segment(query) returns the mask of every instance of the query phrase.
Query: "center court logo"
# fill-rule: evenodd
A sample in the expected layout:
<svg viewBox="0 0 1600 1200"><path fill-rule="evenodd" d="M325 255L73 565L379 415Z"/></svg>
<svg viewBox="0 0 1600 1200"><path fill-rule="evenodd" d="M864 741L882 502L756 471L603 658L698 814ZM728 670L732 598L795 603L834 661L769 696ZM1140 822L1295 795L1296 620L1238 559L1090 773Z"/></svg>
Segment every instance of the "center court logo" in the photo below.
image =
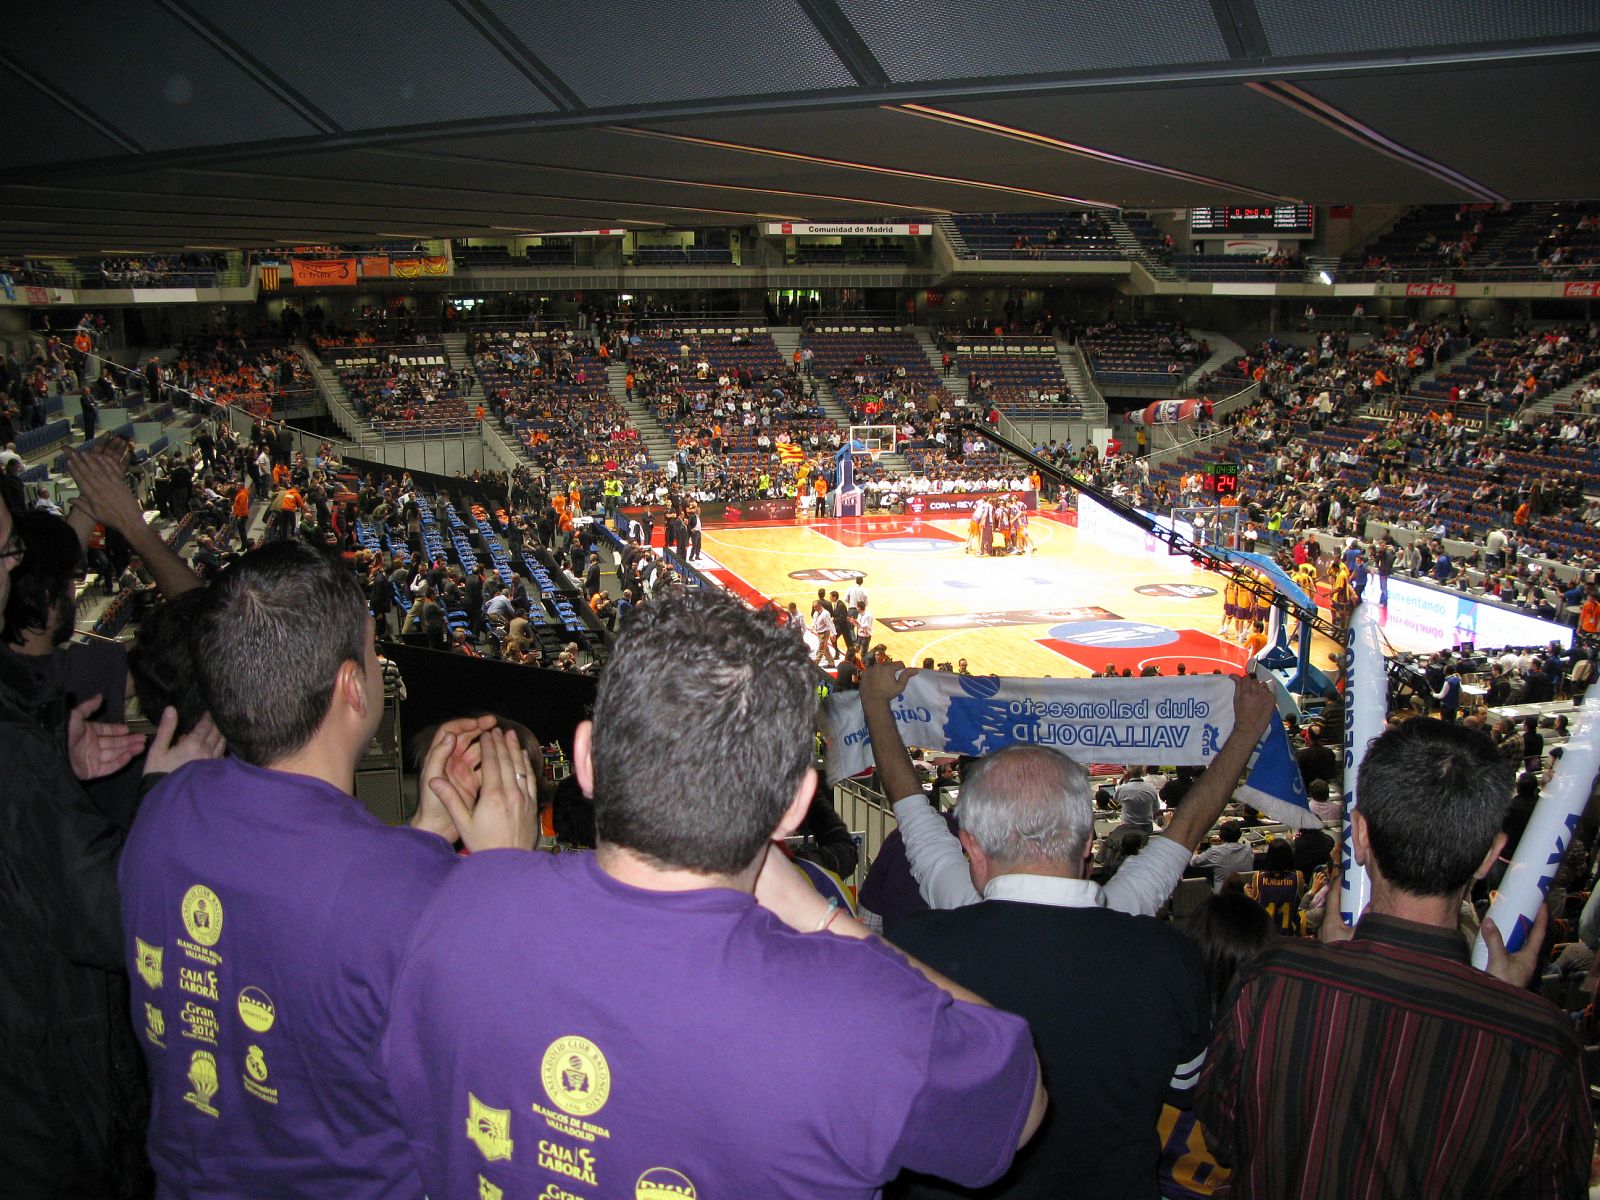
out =
<svg viewBox="0 0 1600 1200"><path fill-rule="evenodd" d="M1058 625L1049 631L1050 637L1075 644L1108 648L1146 648L1166 645L1178 640L1179 635L1174 631L1161 625L1132 621L1077 621Z"/></svg>
<svg viewBox="0 0 1600 1200"><path fill-rule="evenodd" d="M191 940L205 947L214 946L220 937L223 919L222 905L214 892L203 885L196 884L187 890L181 904L181 915L186 930Z"/></svg>
<svg viewBox="0 0 1600 1200"><path fill-rule="evenodd" d="M853 581L858 574L863 574L859 570L840 568L825 568L811 568L789 572L787 577L801 581L824 582L842 582Z"/></svg>
<svg viewBox="0 0 1600 1200"><path fill-rule="evenodd" d="M609 1097L611 1082L609 1066L602 1052L591 1042L580 1036L567 1036L556 1040L546 1049L541 1066L541 1081L548 1096L557 1107L574 1116L590 1116L602 1109Z"/></svg>

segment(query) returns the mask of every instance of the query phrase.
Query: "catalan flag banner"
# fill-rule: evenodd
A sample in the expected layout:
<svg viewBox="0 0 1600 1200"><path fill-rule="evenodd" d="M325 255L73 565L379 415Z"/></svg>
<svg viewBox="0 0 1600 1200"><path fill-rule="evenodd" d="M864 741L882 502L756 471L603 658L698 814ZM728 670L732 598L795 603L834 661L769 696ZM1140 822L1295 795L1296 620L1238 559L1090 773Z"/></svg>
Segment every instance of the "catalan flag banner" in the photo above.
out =
<svg viewBox="0 0 1600 1200"><path fill-rule="evenodd" d="M787 465L792 466L805 462L806 456L804 451L798 444L783 442L777 442L775 448L782 462Z"/></svg>
<svg viewBox="0 0 1600 1200"><path fill-rule="evenodd" d="M262 264L259 270L260 287L262 291L273 292L278 291L280 287L280 267L276 264Z"/></svg>

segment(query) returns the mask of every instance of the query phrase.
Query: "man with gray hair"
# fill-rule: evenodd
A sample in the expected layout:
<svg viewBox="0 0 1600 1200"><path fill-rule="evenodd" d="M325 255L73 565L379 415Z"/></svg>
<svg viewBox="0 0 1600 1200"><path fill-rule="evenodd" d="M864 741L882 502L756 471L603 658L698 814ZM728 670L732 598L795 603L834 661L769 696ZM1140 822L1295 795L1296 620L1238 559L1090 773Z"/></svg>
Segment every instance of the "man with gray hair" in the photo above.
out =
<svg viewBox="0 0 1600 1200"><path fill-rule="evenodd" d="M1104 884L1102 903L1113 910L1135 915L1154 915L1166 901L1190 863L1191 856L1233 794L1262 735L1276 711L1270 688L1248 676L1235 678L1234 729L1163 828ZM960 844L930 804L912 767L890 705L916 671L906 671L898 664L885 664L881 672L868 672L860 687L863 712L872 742L876 769L884 795L889 798L904 842L907 859L923 900L937 910L979 903L983 898L981 885L975 886Z"/></svg>
<svg viewBox="0 0 1600 1200"><path fill-rule="evenodd" d="M895 932L898 946L1029 1021L1044 1074L1053 1082L1051 1119L989 1195L1064 1195L1113 1198L1157 1194L1157 1123L1164 1100L1184 1107L1204 1060L1209 1026L1207 991L1199 952L1182 934L1160 921L1113 911L1088 875L1093 845L1092 793L1084 768L1051 748L1015 745L987 757L967 773L960 794L961 840L981 903L914 917ZM907 1181L905 1197L971 1195L931 1180ZM862 692L899 690L892 673L874 666L863 681ZM1111 1016L1134 1037L1097 1036Z"/></svg>

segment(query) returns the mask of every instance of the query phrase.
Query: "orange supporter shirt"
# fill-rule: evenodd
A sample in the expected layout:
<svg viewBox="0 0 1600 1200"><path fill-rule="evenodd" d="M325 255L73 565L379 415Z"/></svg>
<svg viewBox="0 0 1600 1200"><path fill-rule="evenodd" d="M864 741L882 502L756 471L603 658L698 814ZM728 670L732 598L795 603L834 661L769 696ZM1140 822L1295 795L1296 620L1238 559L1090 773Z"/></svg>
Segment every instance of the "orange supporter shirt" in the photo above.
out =
<svg viewBox="0 0 1600 1200"><path fill-rule="evenodd" d="M1593 634L1600 631L1600 601L1592 597L1585 601L1580 611L1579 620L1579 627L1582 632Z"/></svg>
<svg viewBox="0 0 1600 1200"><path fill-rule="evenodd" d="M242 487L237 490L233 501L232 514L238 518L248 517L250 512L250 493L248 488Z"/></svg>

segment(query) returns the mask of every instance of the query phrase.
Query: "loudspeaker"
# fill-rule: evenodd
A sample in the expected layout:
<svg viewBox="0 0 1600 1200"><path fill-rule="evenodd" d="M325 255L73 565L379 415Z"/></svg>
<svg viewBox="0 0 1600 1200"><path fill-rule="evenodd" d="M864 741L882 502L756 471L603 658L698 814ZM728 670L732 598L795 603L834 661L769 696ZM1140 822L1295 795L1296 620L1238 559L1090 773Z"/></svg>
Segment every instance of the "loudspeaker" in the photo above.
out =
<svg viewBox="0 0 1600 1200"><path fill-rule="evenodd" d="M385 769L361 770L356 771L354 786L355 796L370 813L386 824L397 825L404 823L404 803L401 774L397 765Z"/></svg>

